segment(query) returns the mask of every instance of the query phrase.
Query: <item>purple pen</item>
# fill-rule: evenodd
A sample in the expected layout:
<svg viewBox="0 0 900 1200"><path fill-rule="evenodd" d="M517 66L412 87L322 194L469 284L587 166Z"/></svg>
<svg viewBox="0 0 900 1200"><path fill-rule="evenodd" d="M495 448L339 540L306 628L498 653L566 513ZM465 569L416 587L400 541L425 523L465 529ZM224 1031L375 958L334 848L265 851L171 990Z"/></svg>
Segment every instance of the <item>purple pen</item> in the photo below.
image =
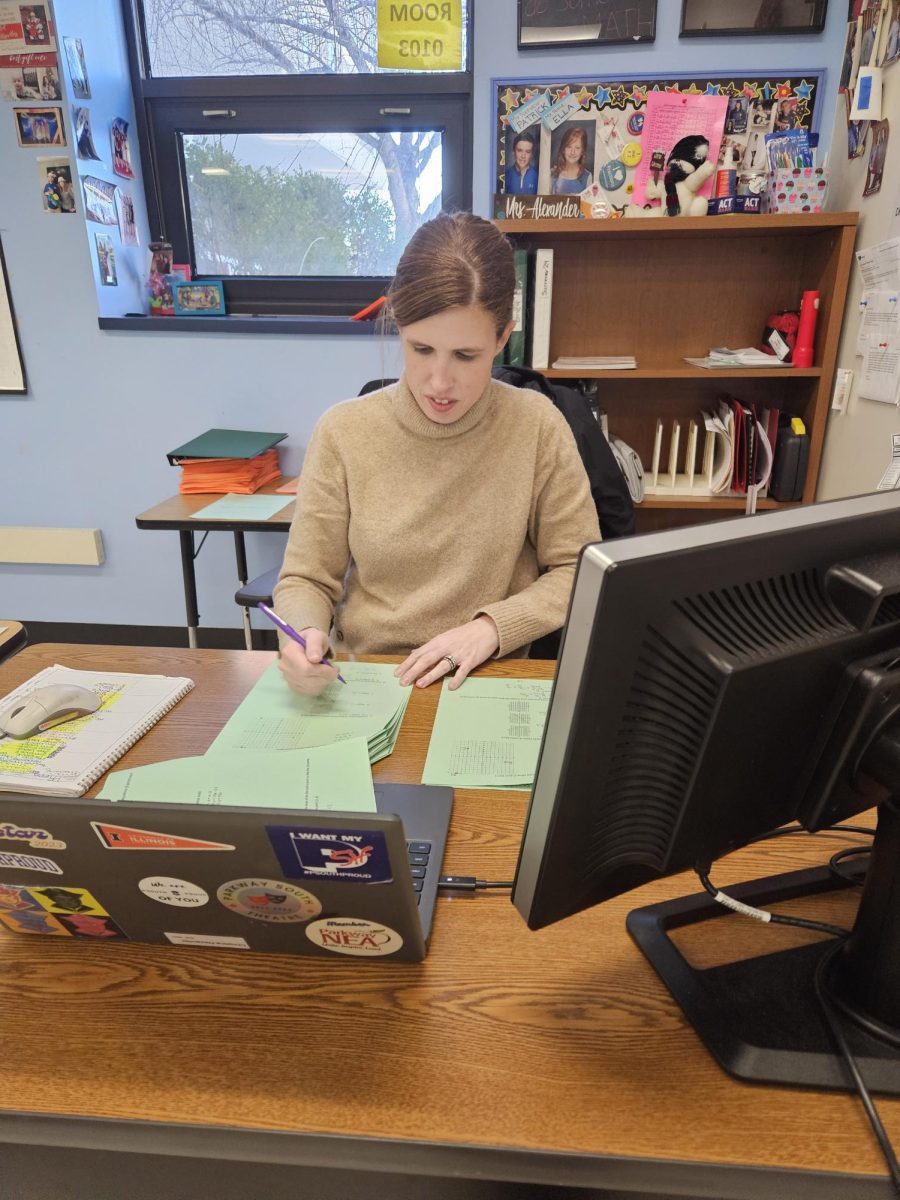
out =
<svg viewBox="0 0 900 1200"><path fill-rule="evenodd" d="M274 624L287 636L298 643L305 649L307 644L305 639L290 625L282 619L269 607L260 601L256 607ZM345 684L348 682L338 673L337 680Z"/></svg>

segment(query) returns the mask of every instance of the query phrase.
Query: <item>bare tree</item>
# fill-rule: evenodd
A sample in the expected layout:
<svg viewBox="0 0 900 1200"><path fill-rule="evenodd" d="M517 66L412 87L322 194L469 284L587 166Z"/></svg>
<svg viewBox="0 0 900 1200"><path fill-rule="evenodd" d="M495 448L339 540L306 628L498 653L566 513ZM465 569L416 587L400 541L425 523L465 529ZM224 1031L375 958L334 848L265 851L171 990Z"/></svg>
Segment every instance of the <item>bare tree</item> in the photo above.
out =
<svg viewBox="0 0 900 1200"><path fill-rule="evenodd" d="M375 0L144 0L145 20L153 73L158 76L287 74L299 76L328 73L374 73L377 69ZM422 212L417 182L440 144L440 134L434 131L360 134L360 138L376 151L385 167L396 224L396 241L402 246L422 220L434 214L441 205L438 197ZM302 94L302 82L298 81L298 94Z"/></svg>

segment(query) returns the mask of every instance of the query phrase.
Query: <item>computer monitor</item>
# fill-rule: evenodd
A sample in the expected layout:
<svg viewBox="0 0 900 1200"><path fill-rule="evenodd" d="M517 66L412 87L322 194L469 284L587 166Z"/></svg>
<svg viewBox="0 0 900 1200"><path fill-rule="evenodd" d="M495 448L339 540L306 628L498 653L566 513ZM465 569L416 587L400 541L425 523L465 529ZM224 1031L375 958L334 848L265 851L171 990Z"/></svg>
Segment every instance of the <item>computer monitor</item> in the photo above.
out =
<svg viewBox="0 0 900 1200"><path fill-rule="evenodd" d="M829 1087L849 1087L817 1004L813 978L826 951L834 958L827 983L836 1002L859 1019L848 1037L870 1088L900 1093L900 996L900 742L900 495L880 494L586 546L579 560L516 875L512 900L531 928L538 929L665 875L703 864L796 820L811 832L878 805L878 828L853 935L839 947L812 934L809 945L781 952L773 930L771 955L696 971L678 949L668 930L726 912L705 894L629 914L629 930L722 1066L743 1078ZM754 907L842 885L825 868L733 888L734 894Z"/></svg>

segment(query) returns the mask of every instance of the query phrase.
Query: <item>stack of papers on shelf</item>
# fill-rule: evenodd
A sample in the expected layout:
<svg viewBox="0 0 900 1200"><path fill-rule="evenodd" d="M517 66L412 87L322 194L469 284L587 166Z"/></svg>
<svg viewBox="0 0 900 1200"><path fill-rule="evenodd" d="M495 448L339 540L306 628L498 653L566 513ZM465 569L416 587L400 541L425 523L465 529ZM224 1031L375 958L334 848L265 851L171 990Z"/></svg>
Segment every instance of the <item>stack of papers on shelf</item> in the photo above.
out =
<svg viewBox="0 0 900 1200"><path fill-rule="evenodd" d="M181 459L182 475L178 491L185 494L204 493L225 493L252 494L265 484L279 478L280 472L277 451L272 448L252 458Z"/></svg>
<svg viewBox="0 0 900 1200"><path fill-rule="evenodd" d="M686 357L684 361L691 365L708 369L723 368L756 368L789 367L793 365L781 360L776 356L752 347L734 350L723 348L713 348L705 358L694 358Z"/></svg>
<svg viewBox="0 0 900 1200"><path fill-rule="evenodd" d="M341 662L340 669L348 684L332 683L319 697L304 696L289 690L275 663L270 666L232 716L204 755L163 762L110 774L100 798L125 801L154 800L196 804L304 808L322 810L377 811L370 764L392 753L412 690L397 681L392 664Z"/></svg>
<svg viewBox="0 0 900 1200"><path fill-rule="evenodd" d="M632 356L623 355L621 356L563 356L556 359L552 365L553 369L578 371L579 370L605 370L636 369L636 359Z"/></svg>
<svg viewBox="0 0 900 1200"><path fill-rule="evenodd" d="M461 788L530 790L533 784L552 685L552 680L488 679L469 679L454 691L443 685L431 736L422 779L423 783Z"/></svg>

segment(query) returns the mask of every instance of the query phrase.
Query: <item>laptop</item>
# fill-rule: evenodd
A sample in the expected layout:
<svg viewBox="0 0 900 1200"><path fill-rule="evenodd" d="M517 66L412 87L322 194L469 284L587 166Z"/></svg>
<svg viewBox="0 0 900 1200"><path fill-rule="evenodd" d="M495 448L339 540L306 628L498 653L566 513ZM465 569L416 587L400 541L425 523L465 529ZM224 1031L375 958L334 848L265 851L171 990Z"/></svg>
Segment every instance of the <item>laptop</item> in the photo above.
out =
<svg viewBox="0 0 900 1200"><path fill-rule="evenodd" d="M426 955L452 804L452 788L375 782L377 813L202 806L161 803L131 803L0 794L0 929L26 935L136 941L177 946L228 948L349 961L373 960L420 961Z"/></svg>

